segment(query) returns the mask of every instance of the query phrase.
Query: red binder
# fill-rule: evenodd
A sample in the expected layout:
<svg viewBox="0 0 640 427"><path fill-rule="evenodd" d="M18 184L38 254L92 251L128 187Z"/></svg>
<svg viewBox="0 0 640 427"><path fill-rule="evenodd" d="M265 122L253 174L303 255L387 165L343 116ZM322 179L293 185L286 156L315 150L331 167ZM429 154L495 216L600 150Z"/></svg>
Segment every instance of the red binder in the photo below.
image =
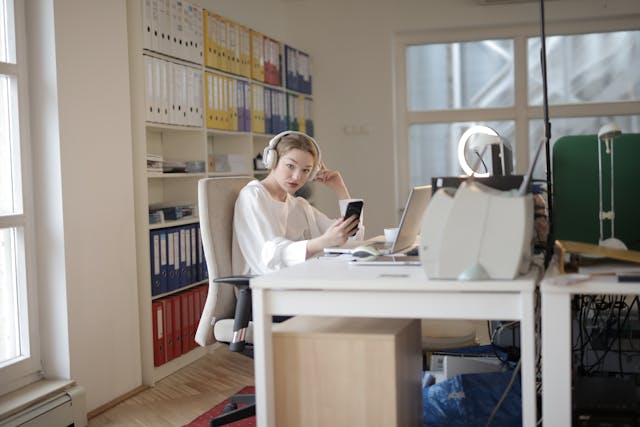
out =
<svg viewBox="0 0 640 427"><path fill-rule="evenodd" d="M191 350L196 348L195 338L196 326L196 312L199 298L194 288L188 291L188 300L189 316L188 314L189 321L189 325L188 332L189 330L188 345L188 349Z"/></svg>
<svg viewBox="0 0 640 427"><path fill-rule="evenodd" d="M174 352L174 357L179 357L182 353L182 342L181 319L181 299L179 295L175 295L170 298L172 309L173 336Z"/></svg>
<svg viewBox="0 0 640 427"><path fill-rule="evenodd" d="M189 345L190 341L189 322L189 313L192 309L190 311L189 304L189 292L185 292L180 294L181 312L181 326L182 348L182 354L187 353L190 349Z"/></svg>
<svg viewBox="0 0 640 427"><path fill-rule="evenodd" d="M174 359L176 356L174 350L174 338L173 317L173 310L171 300L168 298L166 298L161 300L163 307L164 313L163 317L164 319L165 345L166 362Z"/></svg>
<svg viewBox="0 0 640 427"><path fill-rule="evenodd" d="M153 336L153 346L154 366L160 366L166 362L165 345L164 322L164 313L162 301L156 301L152 303L152 314Z"/></svg>

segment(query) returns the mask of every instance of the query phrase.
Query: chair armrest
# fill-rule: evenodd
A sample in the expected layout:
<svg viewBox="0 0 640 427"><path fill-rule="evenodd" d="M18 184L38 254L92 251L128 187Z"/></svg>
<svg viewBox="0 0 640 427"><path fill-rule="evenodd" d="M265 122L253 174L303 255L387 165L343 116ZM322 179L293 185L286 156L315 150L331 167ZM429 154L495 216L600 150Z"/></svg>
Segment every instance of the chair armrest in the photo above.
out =
<svg viewBox="0 0 640 427"><path fill-rule="evenodd" d="M231 284L235 286L238 291L235 311L232 342L229 345L230 350L236 352L244 352L245 342L245 334L251 318L252 305L251 290L249 286L249 281L253 276L228 276L214 279L214 282Z"/></svg>

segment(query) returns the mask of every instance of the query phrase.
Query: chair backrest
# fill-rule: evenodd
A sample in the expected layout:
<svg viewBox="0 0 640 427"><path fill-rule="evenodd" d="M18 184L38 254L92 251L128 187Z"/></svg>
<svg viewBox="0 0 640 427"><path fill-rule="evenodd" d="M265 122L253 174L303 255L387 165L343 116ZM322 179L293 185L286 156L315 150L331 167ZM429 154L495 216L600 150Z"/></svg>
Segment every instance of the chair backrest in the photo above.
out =
<svg viewBox="0 0 640 427"><path fill-rule="evenodd" d="M232 275L232 256L233 218L235 202L240 191L253 178L247 177L220 177L201 179L198 183L198 204L202 242L209 278L209 290L203 311L196 334L196 341L201 345L207 345L215 342L213 335L213 325L216 320L223 318L233 318L235 306L235 295L233 286L213 282L214 278Z"/></svg>

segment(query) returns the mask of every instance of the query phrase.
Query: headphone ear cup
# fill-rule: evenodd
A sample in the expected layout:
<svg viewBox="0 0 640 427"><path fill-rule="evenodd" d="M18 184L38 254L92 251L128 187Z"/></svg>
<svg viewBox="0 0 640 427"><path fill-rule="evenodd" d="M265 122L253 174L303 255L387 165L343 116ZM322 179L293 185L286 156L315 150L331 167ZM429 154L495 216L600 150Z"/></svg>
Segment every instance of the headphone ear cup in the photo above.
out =
<svg viewBox="0 0 640 427"><path fill-rule="evenodd" d="M273 169L277 163L277 151L269 146L264 150L263 156L263 160L265 168L269 169Z"/></svg>
<svg viewBox="0 0 640 427"><path fill-rule="evenodd" d="M315 167L314 167L308 179L308 181L313 181L316 177L320 169L320 166L318 165Z"/></svg>

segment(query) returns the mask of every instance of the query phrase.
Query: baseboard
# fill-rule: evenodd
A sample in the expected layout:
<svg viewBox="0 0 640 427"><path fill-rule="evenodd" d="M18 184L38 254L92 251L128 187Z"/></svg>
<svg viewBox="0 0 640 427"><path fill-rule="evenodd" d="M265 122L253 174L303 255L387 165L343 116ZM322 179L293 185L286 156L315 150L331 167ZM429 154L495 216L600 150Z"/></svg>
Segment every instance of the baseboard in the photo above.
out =
<svg viewBox="0 0 640 427"><path fill-rule="evenodd" d="M115 399L100 406L92 410L87 413L87 417L89 420L95 417L116 406L120 403L141 392L149 388L149 386L145 385L141 385L123 395L120 396Z"/></svg>

